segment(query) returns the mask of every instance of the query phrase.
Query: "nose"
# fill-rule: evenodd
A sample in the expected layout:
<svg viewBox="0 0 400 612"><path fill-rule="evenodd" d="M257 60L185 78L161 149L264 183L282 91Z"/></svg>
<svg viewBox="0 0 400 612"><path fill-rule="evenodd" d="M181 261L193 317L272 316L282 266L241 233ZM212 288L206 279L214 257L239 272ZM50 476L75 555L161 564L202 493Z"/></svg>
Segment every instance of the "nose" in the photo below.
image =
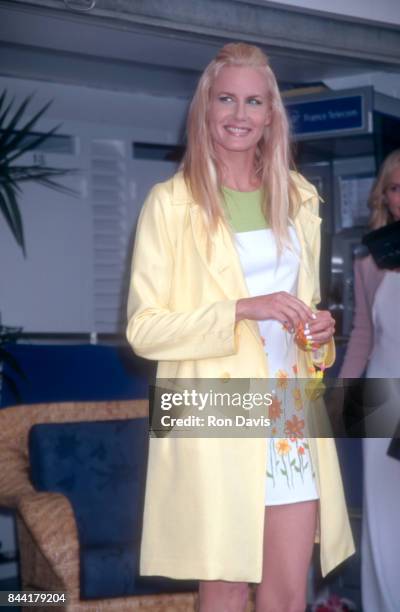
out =
<svg viewBox="0 0 400 612"><path fill-rule="evenodd" d="M245 120L247 116L247 112L246 105L245 101L242 101L238 100L235 106L235 118L238 120Z"/></svg>

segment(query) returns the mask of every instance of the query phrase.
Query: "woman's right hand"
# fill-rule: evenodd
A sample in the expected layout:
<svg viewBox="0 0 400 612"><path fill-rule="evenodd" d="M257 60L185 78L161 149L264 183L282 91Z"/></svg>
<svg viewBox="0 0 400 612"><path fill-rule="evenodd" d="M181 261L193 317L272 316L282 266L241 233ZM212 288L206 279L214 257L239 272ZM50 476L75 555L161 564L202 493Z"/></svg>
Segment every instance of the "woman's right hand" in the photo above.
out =
<svg viewBox="0 0 400 612"><path fill-rule="evenodd" d="M272 319L281 322L283 326L290 331L294 331L300 323L304 325L315 317L311 309L302 301L288 292L282 291L274 293L248 298L243 298L238 300L236 306L236 323L243 319L260 320Z"/></svg>

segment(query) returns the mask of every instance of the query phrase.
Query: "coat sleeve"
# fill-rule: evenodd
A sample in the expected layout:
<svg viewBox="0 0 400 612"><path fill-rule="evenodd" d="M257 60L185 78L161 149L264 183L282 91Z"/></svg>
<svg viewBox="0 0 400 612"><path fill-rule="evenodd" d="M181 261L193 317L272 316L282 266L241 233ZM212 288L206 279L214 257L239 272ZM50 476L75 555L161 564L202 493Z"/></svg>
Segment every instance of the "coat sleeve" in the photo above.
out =
<svg viewBox="0 0 400 612"><path fill-rule="evenodd" d="M181 206L173 206L170 194L165 185L156 185L150 193L144 205L139 218L133 255L128 302L128 315L127 338L137 355L154 360L188 360L221 357L233 354L237 351L235 326L236 300L223 300L204 305L189 311L178 311L170 307L171 299L171 284L173 280L174 270L176 231L179 216L174 213L174 209L181 209Z"/></svg>
<svg viewBox="0 0 400 612"><path fill-rule="evenodd" d="M372 349L373 341L373 329L370 310L367 295L363 274L363 260L355 260L354 269L354 282L355 312L353 326L348 344L344 361L339 376L345 378L359 378L363 372L367 364Z"/></svg>

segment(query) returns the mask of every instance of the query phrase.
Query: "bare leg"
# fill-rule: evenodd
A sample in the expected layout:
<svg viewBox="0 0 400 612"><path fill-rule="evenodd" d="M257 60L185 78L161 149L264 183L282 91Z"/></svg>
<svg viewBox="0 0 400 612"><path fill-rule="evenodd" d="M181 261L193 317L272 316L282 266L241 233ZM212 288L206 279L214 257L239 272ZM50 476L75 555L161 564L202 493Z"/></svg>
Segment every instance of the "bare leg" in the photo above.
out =
<svg viewBox="0 0 400 612"><path fill-rule="evenodd" d="M248 598L248 584L244 582L208 581L200 581L199 592L199 603L198 612L245 612Z"/></svg>
<svg viewBox="0 0 400 612"><path fill-rule="evenodd" d="M312 555L316 524L318 501L314 500L304 502L266 507L265 514L263 565L262 582L257 586L256 595L256 612L304 612L306 605L306 597L307 577Z"/></svg>

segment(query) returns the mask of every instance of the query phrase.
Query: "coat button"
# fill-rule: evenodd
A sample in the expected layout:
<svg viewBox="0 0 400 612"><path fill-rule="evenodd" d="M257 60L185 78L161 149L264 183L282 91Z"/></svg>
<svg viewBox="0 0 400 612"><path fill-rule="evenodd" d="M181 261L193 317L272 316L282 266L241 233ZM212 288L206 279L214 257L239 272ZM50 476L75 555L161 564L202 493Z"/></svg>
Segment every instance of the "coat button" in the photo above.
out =
<svg viewBox="0 0 400 612"><path fill-rule="evenodd" d="M221 378L222 382L226 382L231 378L229 372L224 372L220 375L220 380Z"/></svg>

